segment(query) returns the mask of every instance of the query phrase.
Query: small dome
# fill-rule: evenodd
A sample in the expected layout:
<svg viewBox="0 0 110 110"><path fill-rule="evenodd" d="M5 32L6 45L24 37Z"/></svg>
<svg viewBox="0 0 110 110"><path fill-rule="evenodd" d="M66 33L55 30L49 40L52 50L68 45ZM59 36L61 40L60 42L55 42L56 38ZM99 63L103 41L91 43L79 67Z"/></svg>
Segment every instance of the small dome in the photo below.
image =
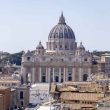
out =
<svg viewBox="0 0 110 110"><path fill-rule="evenodd" d="M82 43L81 41L80 44L78 47L78 49L82 49L85 50L85 48Z"/></svg>
<svg viewBox="0 0 110 110"><path fill-rule="evenodd" d="M39 44L36 48L37 49L44 49L43 45L42 45L40 41Z"/></svg>
<svg viewBox="0 0 110 110"><path fill-rule="evenodd" d="M49 34L49 38L51 39L52 38L58 38L59 39L60 38L71 39L75 40L75 36L73 30L66 24L65 19L63 15L63 13L62 13L60 18L59 19L59 23L55 26L53 27Z"/></svg>

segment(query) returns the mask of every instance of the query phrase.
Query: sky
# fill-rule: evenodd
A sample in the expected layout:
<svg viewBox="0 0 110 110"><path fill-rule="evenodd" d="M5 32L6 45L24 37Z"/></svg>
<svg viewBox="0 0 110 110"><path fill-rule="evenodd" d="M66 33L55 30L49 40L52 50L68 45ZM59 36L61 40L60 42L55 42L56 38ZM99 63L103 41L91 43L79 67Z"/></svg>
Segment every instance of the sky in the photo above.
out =
<svg viewBox="0 0 110 110"><path fill-rule="evenodd" d="M48 40L48 36L51 29L57 24L62 11L65 17L66 22L73 30L75 34L76 40L78 44L82 41L82 42L86 49L92 51L96 50L101 51L109 51L110 49L110 0L0 0L0 51L8 52L13 53L19 52L23 50L25 51L30 50L35 50L40 40L46 49L46 43Z"/></svg>

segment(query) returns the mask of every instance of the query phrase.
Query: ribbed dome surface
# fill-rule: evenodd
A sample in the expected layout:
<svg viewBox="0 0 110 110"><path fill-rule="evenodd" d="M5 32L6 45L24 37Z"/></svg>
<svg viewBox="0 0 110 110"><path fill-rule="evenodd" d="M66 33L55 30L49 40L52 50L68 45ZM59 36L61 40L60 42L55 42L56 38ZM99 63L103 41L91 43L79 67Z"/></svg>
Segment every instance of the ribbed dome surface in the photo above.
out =
<svg viewBox="0 0 110 110"><path fill-rule="evenodd" d="M74 39L75 41L75 36L73 30L65 23L65 19L63 15L63 12L59 20L59 23L55 26L53 27L49 34L49 38L61 38L70 39Z"/></svg>

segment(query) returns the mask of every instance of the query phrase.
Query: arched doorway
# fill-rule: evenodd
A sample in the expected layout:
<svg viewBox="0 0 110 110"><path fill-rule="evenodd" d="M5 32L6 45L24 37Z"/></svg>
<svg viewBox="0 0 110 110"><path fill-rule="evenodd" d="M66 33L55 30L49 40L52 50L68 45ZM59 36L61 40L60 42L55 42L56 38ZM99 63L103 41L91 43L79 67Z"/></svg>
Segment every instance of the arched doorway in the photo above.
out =
<svg viewBox="0 0 110 110"><path fill-rule="evenodd" d="M88 76L89 75L85 74L83 76L83 81L87 81Z"/></svg>
<svg viewBox="0 0 110 110"><path fill-rule="evenodd" d="M55 76L55 82L59 82L59 77L57 76Z"/></svg>
<svg viewBox="0 0 110 110"><path fill-rule="evenodd" d="M46 82L46 73L44 71L42 74L42 79L41 80L43 83Z"/></svg>
<svg viewBox="0 0 110 110"><path fill-rule="evenodd" d="M42 76L42 81L43 83L46 82L46 76Z"/></svg>

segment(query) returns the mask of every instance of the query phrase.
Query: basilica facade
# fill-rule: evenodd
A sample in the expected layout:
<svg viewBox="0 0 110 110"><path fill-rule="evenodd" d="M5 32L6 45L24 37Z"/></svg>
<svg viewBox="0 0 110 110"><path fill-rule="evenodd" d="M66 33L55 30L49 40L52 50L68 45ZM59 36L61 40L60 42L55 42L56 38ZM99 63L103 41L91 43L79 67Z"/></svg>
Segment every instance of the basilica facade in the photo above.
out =
<svg viewBox="0 0 110 110"><path fill-rule="evenodd" d="M22 82L25 83L29 83L27 82L34 83L38 83L36 82L43 83L56 82L60 83L66 81L87 81L87 80L89 76L92 72L92 65L91 60L92 62L92 56L90 52L86 50L82 43L82 41L78 46L77 44L73 30L66 24L65 19L62 13L59 19L59 20L58 24L54 26L51 30L49 34L47 43L46 44L46 50L40 41L38 45L36 48L35 52L33 52L29 51L23 54L22 59L22 66L21 70Z"/></svg>

